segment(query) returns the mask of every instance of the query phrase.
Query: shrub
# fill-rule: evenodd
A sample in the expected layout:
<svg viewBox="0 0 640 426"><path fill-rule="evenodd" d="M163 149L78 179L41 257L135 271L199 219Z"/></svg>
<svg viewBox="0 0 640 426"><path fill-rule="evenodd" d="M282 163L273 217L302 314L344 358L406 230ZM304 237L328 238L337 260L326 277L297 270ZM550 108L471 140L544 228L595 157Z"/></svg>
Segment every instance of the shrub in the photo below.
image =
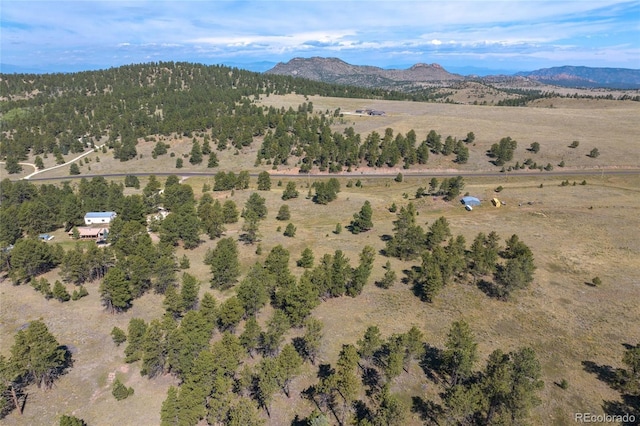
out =
<svg viewBox="0 0 640 426"><path fill-rule="evenodd" d="M566 379L562 379L560 383L559 382L559 387L564 390L568 389L569 385L569 383Z"/></svg>
<svg viewBox="0 0 640 426"><path fill-rule="evenodd" d="M111 335L114 343L118 346L123 343L127 341L127 336L125 332L121 329L117 327L114 326L111 332Z"/></svg>
<svg viewBox="0 0 640 426"><path fill-rule="evenodd" d="M113 384L112 395L119 401L125 399L130 396L134 394L134 391L132 387L127 388L124 384L123 385L117 377Z"/></svg>

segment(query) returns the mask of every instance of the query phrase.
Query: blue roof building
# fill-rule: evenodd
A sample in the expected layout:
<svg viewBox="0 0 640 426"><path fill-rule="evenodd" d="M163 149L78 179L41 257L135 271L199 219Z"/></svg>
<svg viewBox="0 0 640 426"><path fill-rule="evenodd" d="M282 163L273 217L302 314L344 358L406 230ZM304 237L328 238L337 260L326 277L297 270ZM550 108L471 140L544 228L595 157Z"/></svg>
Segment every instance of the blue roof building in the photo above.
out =
<svg viewBox="0 0 640 426"><path fill-rule="evenodd" d="M481 203L479 199L475 197L470 196L466 196L461 199L461 203L465 205L466 206L479 206Z"/></svg>
<svg viewBox="0 0 640 426"><path fill-rule="evenodd" d="M89 212L85 214L84 219L86 225L101 224L108 224L118 215L114 212L110 211L111 212Z"/></svg>

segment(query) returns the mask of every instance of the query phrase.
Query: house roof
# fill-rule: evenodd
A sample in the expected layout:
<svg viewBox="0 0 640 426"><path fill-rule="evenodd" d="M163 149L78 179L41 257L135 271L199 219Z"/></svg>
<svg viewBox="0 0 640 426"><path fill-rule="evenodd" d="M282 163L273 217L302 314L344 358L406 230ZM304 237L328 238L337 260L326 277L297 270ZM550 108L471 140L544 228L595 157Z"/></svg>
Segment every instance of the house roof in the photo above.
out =
<svg viewBox="0 0 640 426"><path fill-rule="evenodd" d="M110 218L116 216L116 213L111 211L107 211L109 212L87 212L84 217L87 218Z"/></svg>
<svg viewBox="0 0 640 426"><path fill-rule="evenodd" d="M108 230L105 228L101 228L81 227L77 227L76 229L78 230L78 234L81 238L84 237L98 237L99 235L108 233ZM73 235L73 230L71 230L70 232L69 230L69 235Z"/></svg>

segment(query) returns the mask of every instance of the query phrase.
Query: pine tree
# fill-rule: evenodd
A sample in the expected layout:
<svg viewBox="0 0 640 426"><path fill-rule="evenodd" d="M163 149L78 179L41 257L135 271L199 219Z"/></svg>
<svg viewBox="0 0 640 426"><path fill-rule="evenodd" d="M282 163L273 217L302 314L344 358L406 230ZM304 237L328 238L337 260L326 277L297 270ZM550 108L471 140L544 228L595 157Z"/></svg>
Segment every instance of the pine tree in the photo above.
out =
<svg viewBox="0 0 640 426"><path fill-rule="evenodd" d="M153 378L163 373L165 369L166 355L166 347L164 335L160 321L155 318L149 325L143 338L140 350L142 355L141 375L146 375Z"/></svg>
<svg viewBox="0 0 640 426"><path fill-rule="evenodd" d="M296 229L296 227L291 223L289 223L286 228L283 235L287 237L295 237Z"/></svg>
<svg viewBox="0 0 640 426"><path fill-rule="evenodd" d="M450 386L454 386L471 375L473 370L473 364L478 360L477 349L477 344L471 331L469 325L465 321L461 320L453 323L449 332L447 341L445 345L446 349L443 353L443 367L450 377Z"/></svg>
<svg viewBox="0 0 640 426"><path fill-rule="evenodd" d="M121 329L115 326L114 326L111 332L111 335L113 340L116 345L117 346L121 346L119 345L125 342L126 342L127 338L126 333Z"/></svg>
<svg viewBox="0 0 640 426"><path fill-rule="evenodd" d="M276 217L276 219L280 221L284 221L289 220L291 216L289 206L285 204L281 206Z"/></svg>
<svg viewBox="0 0 640 426"><path fill-rule="evenodd" d="M86 422L83 420L74 416L67 415L63 415L60 419L60 421L59 426L87 426Z"/></svg>
<svg viewBox="0 0 640 426"><path fill-rule="evenodd" d="M100 287L100 290L102 302L108 311L113 312L122 312L128 309L131 305L133 298L130 287L123 270L116 266L117 267L110 268L106 274Z"/></svg>
<svg viewBox="0 0 640 426"><path fill-rule="evenodd" d="M200 285L199 281L193 276L184 272L182 279L182 285L180 294L181 308L183 312L190 310L196 309L198 302L198 296Z"/></svg>
<svg viewBox="0 0 640 426"><path fill-rule="evenodd" d="M284 191L283 190L282 199L284 200L288 200L293 198L297 198L299 196L299 192L297 191L295 182L293 181L289 181Z"/></svg>
<svg viewBox="0 0 640 426"><path fill-rule="evenodd" d="M119 401L125 399L134 393L134 391L131 387L127 388L117 377L113 383L112 390L112 395Z"/></svg>
<svg viewBox="0 0 640 426"><path fill-rule="evenodd" d="M301 257L297 262L297 266L300 267L307 269L313 267L314 259L313 253L311 249L307 247L302 251L301 256Z"/></svg>
<svg viewBox="0 0 640 426"><path fill-rule="evenodd" d="M280 386L287 397L290 397L290 384L294 376L300 373L300 369L303 363L303 360L297 352L292 344L286 344L283 348L277 359L279 373L278 380Z"/></svg>
<svg viewBox="0 0 640 426"><path fill-rule="evenodd" d="M68 292L63 284L58 280L56 280L53 287L53 294L56 299L61 302L65 302L70 300L71 296Z"/></svg>
<svg viewBox="0 0 640 426"><path fill-rule="evenodd" d="M221 305L218 312L218 322L221 330L234 330L241 320L245 313L241 303L238 298L234 296L228 299L223 303Z"/></svg>
<svg viewBox="0 0 640 426"><path fill-rule="evenodd" d="M210 265L212 275L211 284L211 288L226 289L234 285L239 275L239 265L237 244L233 238L225 238L218 241L216 248L207 253L207 264Z"/></svg>
<svg viewBox="0 0 640 426"><path fill-rule="evenodd" d="M190 155L189 162L194 165L202 163L203 158L202 153L201 147L198 141L194 139Z"/></svg>
<svg viewBox="0 0 640 426"><path fill-rule="evenodd" d="M161 426L174 426L180 424L180 419L179 415L180 409L178 397L178 390L175 386L170 386L167 393L167 398L163 401L161 409Z"/></svg>
<svg viewBox="0 0 640 426"><path fill-rule="evenodd" d="M237 206L233 200L228 200L224 202L222 208L223 222L226 224L232 224L238 222L239 213L237 207Z"/></svg>
<svg viewBox="0 0 640 426"><path fill-rule="evenodd" d="M70 365L71 355L65 348L60 345L54 335L50 333L46 325L40 320L30 322L28 328L18 331L15 337L15 342L11 349L11 362L16 363L12 367L14 372L18 372L17 376L22 376L21 380L34 383L39 387L51 388L56 378Z"/></svg>
<svg viewBox="0 0 640 426"><path fill-rule="evenodd" d="M370 201L366 200L359 213L355 214L353 219L350 225L350 231L355 234L357 234L361 232L365 232L373 228L372 217L373 212L371 206Z"/></svg>
<svg viewBox="0 0 640 426"><path fill-rule="evenodd" d="M255 317L251 316L246 322L244 331L240 336L240 342L247 351L252 358L260 342L260 338L262 331Z"/></svg>
<svg viewBox="0 0 640 426"><path fill-rule="evenodd" d="M257 189L263 191L270 191L271 187L271 183L270 174L266 171L262 171L258 176L257 185Z"/></svg>
<svg viewBox="0 0 640 426"><path fill-rule="evenodd" d="M303 338L305 356L309 359L311 363L315 365L315 361L320 348L323 335L322 331L323 329L323 322L312 317L306 319L304 324L306 329Z"/></svg>
<svg viewBox="0 0 640 426"><path fill-rule="evenodd" d="M147 329L147 325L143 319L137 318L133 318L129 321L128 330L128 343L124 350L125 358L125 362L130 363L141 359L142 355L142 346Z"/></svg>

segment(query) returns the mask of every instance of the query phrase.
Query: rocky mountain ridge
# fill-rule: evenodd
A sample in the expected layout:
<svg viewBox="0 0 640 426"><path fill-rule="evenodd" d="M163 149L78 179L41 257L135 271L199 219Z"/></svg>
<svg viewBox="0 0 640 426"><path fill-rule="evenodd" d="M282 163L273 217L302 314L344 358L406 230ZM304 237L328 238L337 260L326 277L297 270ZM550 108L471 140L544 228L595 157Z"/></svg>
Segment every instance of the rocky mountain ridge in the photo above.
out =
<svg viewBox="0 0 640 426"><path fill-rule="evenodd" d="M285 63L279 63L264 73L300 77L323 82L368 87L378 87L399 89L423 85L448 86L454 83L472 80L492 84L497 82L520 81L523 87L529 87L538 84L547 84L564 87L631 89L640 89L640 70L617 68L600 68L569 66L549 68L528 72L520 72L513 75L495 75L482 77L474 76L464 76L449 72L438 64L418 63L406 69L385 69L373 66L352 65L338 58L311 57L313 58L295 58Z"/></svg>

